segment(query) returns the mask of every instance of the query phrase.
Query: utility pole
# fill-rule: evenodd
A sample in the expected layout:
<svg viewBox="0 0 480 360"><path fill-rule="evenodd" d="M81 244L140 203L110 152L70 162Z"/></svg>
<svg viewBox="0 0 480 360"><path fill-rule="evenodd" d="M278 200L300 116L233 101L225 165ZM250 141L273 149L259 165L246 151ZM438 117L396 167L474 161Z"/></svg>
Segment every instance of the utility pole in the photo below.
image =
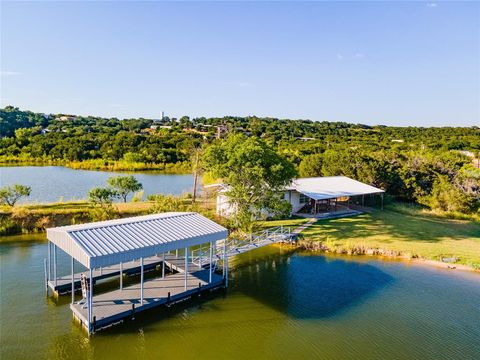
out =
<svg viewBox="0 0 480 360"><path fill-rule="evenodd" d="M193 189L192 202L194 203L196 199L197 188L198 176L198 171L199 153L199 149L195 148L195 152L194 169L193 168L194 174L194 182Z"/></svg>

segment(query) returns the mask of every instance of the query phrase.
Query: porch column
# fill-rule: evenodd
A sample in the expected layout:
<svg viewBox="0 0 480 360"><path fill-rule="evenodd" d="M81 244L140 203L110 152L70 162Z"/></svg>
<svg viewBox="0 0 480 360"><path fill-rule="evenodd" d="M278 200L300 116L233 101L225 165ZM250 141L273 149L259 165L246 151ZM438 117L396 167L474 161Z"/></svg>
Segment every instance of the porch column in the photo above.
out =
<svg viewBox="0 0 480 360"><path fill-rule="evenodd" d="M141 281L140 283L141 287L141 291L140 306L144 305L143 304L144 296L144 262L143 258L144 257L140 258L140 262L141 262L140 266L141 270Z"/></svg>
<svg viewBox="0 0 480 360"><path fill-rule="evenodd" d="M187 291L187 285L188 267L188 247L186 247L185 250L185 270L184 287L185 291Z"/></svg>
<svg viewBox="0 0 480 360"><path fill-rule="evenodd" d="M73 305L75 298L75 286L74 269L74 259L72 255L71 260L71 290L72 294L71 298L71 302Z"/></svg>
<svg viewBox="0 0 480 360"><path fill-rule="evenodd" d="M362 193L362 207L364 207L364 196Z"/></svg>

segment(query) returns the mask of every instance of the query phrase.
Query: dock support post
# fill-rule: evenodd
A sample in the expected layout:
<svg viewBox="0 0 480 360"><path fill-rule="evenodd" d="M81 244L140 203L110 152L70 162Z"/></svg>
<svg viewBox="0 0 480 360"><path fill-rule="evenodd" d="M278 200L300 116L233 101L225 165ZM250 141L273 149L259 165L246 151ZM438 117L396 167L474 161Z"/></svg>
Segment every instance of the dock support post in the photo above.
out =
<svg viewBox="0 0 480 360"><path fill-rule="evenodd" d="M199 263L198 265L199 269L202 269L202 253L203 247L202 249L202 244L200 244L199 253Z"/></svg>
<svg viewBox="0 0 480 360"><path fill-rule="evenodd" d="M47 248L48 252L48 259L47 257L48 265L48 280L52 279L51 278L51 243L48 239L48 244Z"/></svg>
<svg viewBox="0 0 480 360"><path fill-rule="evenodd" d="M187 286L188 268L188 247L186 247L185 250L185 273L184 286L184 290L187 291Z"/></svg>
<svg viewBox="0 0 480 360"><path fill-rule="evenodd" d="M140 302L141 306L143 305L144 295L144 262L143 257L140 259L141 263L141 298Z"/></svg>
<svg viewBox="0 0 480 360"><path fill-rule="evenodd" d="M90 334L92 329L91 328L93 313L93 295L92 297L93 289L93 282L92 269L89 269L89 282L90 286L89 287L89 291L87 295L88 297L88 333Z"/></svg>
<svg viewBox="0 0 480 360"><path fill-rule="evenodd" d="M165 275L165 252L163 252L162 255L162 279L164 279Z"/></svg>
<svg viewBox="0 0 480 360"><path fill-rule="evenodd" d="M120 262L120 272L119 276L120 286L120 290L123 290L123 264L124 263Z"/></svg>
<svg viewBox="0 0 480 360"><path fill-rule="evenodd" d="M213 244L214 243L210 242L209 260L209 284L211 284L212 280L212 268L213 248Z"/></svg>
<svg viewBox="0 0 480 360"><path fill-rule="evenodd" d="M175 254L176 258L178 258L178 249L176 249Z"/></svg>
<svg viewBox="0 0 480 360"><path fill-rule="evenodd" d="M226 256L225 259L226 265L225 270L226 268L225 275L225 287L228 287L228 256Z"/></svg>
<svg viewBox="0 0 480 360"><path fill-rule="evenodd" d="M384 208L384 195L382 192L381 197L381 210L385 209Z"/></svg>
<svg viewBox="0 0 480 360"><path fill-rule="evenodd" d="M226 271L226 260L227 256L226 239L224 239L224 243L223 250L224 250L223 264L222 274L224 279L225 279Z"/></svg>
<svg viewBox="0 0 480 360"><path fill-rule="evenodd" d="M47 265L47 259L44 259L44 265L45 281L45 288L47 295L48 293L48 282Z"/></svg>
<svg viewBox="0 0 480 360"><path fill-rule="evenodd" d="M71 298L71 302L73 305L75 298L75 286L74 269L74 259L72 255L71 260L71 290L72 294Z"/></svg>
<svg viewBox="0 0 480 360"><path fill-rule="evenodd" d="M54 243L53 251L54 263L54 282L55 288L57 285L57 247Z"/></svg>

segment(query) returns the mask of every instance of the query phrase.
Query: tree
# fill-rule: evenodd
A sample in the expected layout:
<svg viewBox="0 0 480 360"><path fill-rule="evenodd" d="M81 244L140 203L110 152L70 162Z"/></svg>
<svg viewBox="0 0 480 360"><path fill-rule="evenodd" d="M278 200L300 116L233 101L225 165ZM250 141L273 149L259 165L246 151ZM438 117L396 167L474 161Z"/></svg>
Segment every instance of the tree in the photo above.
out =
<svg viewBox="0 0 480 360"><path fill-rule="evenodd" d="M124 176L110 177L107 182L116 192L123 200L126 204L128 195L133 192L139 191L139 190L143 189L143 185L132 175Z"/></svg>
<svg viewBox="0 0 480 360"><path fill-rule="evenodd" d="M315 177L322 176L322 172L323 158L321 154L313 154L305 157L303 159L300 163L299 168L299 173L301 177Z"/></svg>
<svg viewBox="0 0 480 360"><path fill-rule="evenodd" d="M24 197L28 197L31 192L31 188L27 186L18 184L7 186L0 188L0 204L6 204L13 207L20 198Z"/></svg>
<svg viewBox="0 0 480 360"><path fill-rule="evenodd" d="M95 187L90 190L88 194L89 199L93 204L103 206L113 203L112 202L116 197L118 197L118 193L115 190L108 188Z"/></svg>
<svg viewBox="0 0 480 360"><path fill-rule="evenodd" d="M243 135L232 135L226 140L213 145L206 149L204 160L205 168L214 178L222 178L228 189L226 193L232 206L235 210L234 219L235 225L242 230L250 230L254 219L264 211L273 212L280 209L284 212L284 207L279 204L286 201L277 195L290 183L296 172L292 164L261 140L257 138L248 138Z"/></svg>
<svg viewBox="0 0 480 360"><path fill-rule="evenodd" d="M99 221L108 220L114 218L118 216L118 212L112 204L113 200L118 197L118 193L114 190L110 188L95 187L90 190L88 194L89 199L93 206L90 212L91 217L92 221Z"/></svg>

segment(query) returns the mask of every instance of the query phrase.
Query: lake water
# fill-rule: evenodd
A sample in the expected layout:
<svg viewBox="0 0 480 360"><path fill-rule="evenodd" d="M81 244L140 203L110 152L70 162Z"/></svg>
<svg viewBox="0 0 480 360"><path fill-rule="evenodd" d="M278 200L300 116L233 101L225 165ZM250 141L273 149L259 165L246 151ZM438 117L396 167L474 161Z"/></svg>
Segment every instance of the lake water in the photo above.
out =
<svg viewBox="0 0 480 360"><path fill-rule="evenodd" d="M19 167L0 167L0 186L8 185L17 183L29 186L33 189L29 198L25 202L56 202L63 198L63 201L85 199L89 190L94 187L105 187L107 179L112 176L127 175L126 173L116 172L81 170L76 170L64 167L56 166L37 167L33 166L23 166ZM157 173L128 173L134 175L143 186L145 195L161 193L166 194L180 195L185 192L192 192L193 184L193 175L173 175Z"/></svg>
<svg viewBox="0 0 480 360"><path fill-rule="evenodd" d="M292 252L273 246L244 254L232 261L228 291L165 310L159 310L122 325L100 332L89 338L72 319L68 296L56 300L45 296L43 280L43 259L48 251L42 235L28 236L32 241L0 243L1 286L0 359L155 359L369 359L480 360L480 275L419 266L410 266L406 263L376 260L366 257L328 257L299 252ZM68 260L63 257L61 272L68 273Z"/></svg>

